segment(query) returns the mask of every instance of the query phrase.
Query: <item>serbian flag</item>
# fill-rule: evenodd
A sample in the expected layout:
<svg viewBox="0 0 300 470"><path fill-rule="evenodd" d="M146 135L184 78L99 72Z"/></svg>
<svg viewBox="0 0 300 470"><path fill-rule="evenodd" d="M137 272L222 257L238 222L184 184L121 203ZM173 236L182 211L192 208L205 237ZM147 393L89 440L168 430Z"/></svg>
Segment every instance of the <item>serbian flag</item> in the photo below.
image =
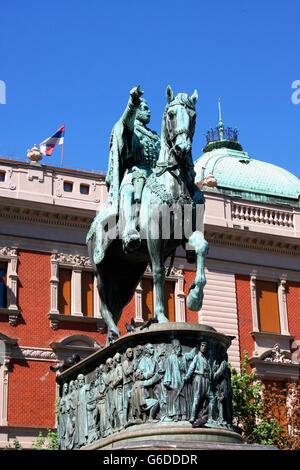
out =
<svg viewBox="0 0 300 470"><path fill-rule="evenodd" d="M57 130L55 134L44 141L40 144L40 150L42 154L48 155L51 156L55 145L62 145L64 142L65 125L62 126L62 127Z"/></svg>

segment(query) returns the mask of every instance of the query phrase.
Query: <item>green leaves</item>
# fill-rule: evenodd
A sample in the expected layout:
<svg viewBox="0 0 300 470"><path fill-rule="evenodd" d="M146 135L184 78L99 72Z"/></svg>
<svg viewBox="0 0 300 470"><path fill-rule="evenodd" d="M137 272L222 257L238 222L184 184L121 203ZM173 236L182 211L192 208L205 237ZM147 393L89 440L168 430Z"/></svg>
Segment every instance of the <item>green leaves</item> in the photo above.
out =
<svg viewBox="0 0 300 470"><path fill-rule="evenodd" d="M244 350L244 358L241 363L241 374L237 373L236 369L231 369L232 377L233 405L233 413L237 429L242 433L243 437L247 443L255 444L276 445L282 439L283 430L275 418L270 418L266 419L264 416L264 401L262 398L265 387L255 383L255 374L250 368L248 352Z"/></svg>

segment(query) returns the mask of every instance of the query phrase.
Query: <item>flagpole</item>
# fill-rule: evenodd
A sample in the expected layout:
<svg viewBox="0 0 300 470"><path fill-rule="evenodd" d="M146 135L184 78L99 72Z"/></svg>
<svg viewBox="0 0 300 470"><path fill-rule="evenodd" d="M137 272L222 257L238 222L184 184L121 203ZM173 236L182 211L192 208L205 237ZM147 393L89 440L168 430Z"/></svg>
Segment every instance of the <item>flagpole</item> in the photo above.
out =
<svg viewBox="0 0 300 470"><path fill-rule="evenodd" d="M63 161L63 157L64 143L64 138L63 141L62 145L61 160L61 168L62 166Z"/></svg>
<svg viewBox="0 0 300 470"><path fill-rule="evenodd" d="M61 166L62 168L63 156L64 143L64 141L62 145L61 160Z"/></svg>

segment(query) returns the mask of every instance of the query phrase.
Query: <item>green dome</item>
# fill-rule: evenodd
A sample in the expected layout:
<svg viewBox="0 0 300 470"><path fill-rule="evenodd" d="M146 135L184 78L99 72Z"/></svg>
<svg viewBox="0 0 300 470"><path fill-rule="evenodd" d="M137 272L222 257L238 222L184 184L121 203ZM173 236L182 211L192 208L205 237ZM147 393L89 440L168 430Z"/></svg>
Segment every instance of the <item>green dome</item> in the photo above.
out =
<svg viewBox="0 0 300 470"><path fill-rule="evenodd" d="M285 203L299 206L300 186L300 180L296 176L285 170L275 165L250 158L246 152L239 151L226 148L220 148L206 153L195 161L196 181L200 181L205 176L211 174L217 179L217 189L225 193L255 200Z"/></svg>

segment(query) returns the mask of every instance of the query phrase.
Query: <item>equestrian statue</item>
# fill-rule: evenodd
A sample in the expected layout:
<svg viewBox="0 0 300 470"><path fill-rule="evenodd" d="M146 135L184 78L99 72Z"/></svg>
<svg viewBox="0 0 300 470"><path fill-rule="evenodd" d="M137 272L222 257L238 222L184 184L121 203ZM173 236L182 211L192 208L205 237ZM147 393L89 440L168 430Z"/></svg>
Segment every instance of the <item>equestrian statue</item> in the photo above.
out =
<svg viewBox="0 0 300 470"><path fill-rule="evenodd" d="M107 201L93 220L87 236L87 244L90 258L97 280L98 289L101 302L100 311L107 328L107 337L120 337L120 331L117 325L123 309L130 301L149 263L152 269L156 297L154 315L157 322L169 322L164 306L165 261L170 257L173 261L177 247L183 246L188 262L196 262L196 277L189 290L187 305L192 311L200 311L203 300L203 289L206 283L204 267L208 246L203 234L204 200L202 192L195 183L195 174L191 151L196 119L195 107L198 96L196 89L191 96L183 92L175 96L169 85L166 92L167 100L162 121L161 137L147 126L150 121L150 111L139 85L131 90L127 106L121 118L114 126L111 134L108 172L106 178L108 193Z"/></svg>

